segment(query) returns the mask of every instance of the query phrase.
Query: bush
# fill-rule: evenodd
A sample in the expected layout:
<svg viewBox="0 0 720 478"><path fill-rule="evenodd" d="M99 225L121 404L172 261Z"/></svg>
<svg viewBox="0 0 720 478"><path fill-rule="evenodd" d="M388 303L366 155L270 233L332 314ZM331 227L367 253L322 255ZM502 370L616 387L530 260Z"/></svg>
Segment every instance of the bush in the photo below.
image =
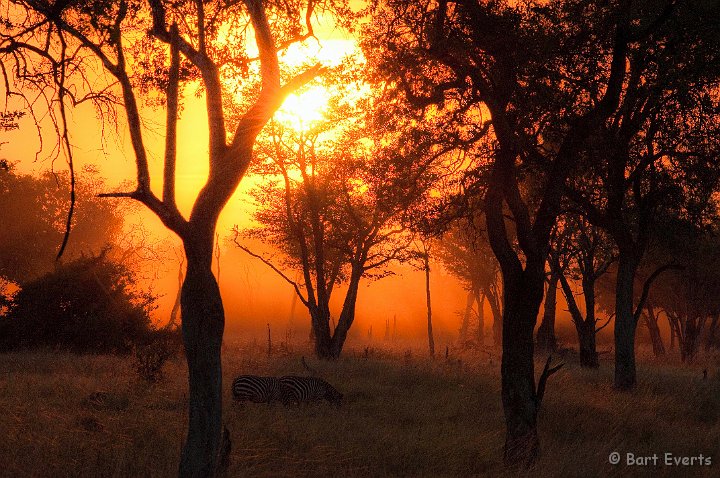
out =
<svg viewBox="0 0 720 478"><path fill-rule="evenodd" d="M133 365L133 369L140 378L149 383L155 383L161 380L163 376L162 369L166 361L177 354L181 349L182 345L181 336L179 328L173 329L161 329L153 332L151 341L146 344L138 346L135 350Z"/></svg>
<svg viewBox="0 0 720 478"><path fill-rule="evenodd" d="M48 347L72 351L78 353L129 353L135 345L149 342L153 331L149 315L154 306L155 296L135 291L133 274L123 265L109 261L102 253L99 257L82 258L58 267L55 271L22 285L21 289L13 298L6 316L0 319L0 349Z"/></svg>

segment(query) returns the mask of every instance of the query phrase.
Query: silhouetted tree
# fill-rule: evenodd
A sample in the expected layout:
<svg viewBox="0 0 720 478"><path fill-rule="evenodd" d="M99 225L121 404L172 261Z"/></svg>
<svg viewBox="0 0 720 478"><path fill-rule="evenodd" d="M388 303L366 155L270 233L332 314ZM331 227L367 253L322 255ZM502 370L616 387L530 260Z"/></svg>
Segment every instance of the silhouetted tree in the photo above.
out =
<svg viewBox="0 0 720 478"><path fill-rule="evenodd" d="M17 284L22 284L53 270L57 249L62 241L65 225L65 198L69 184L68 174L46 172L37 177L18 173L11 165L7 170L0 170L0 245L0 276ZM73 219L74 235L68 245L66 257L76 258L82 254L98 254L107 245L117 240L121 235L124 211L116 202L98 199L96 195L104 189L104 182L91 167L77 176L76 194L78 209Z"/></svg>
<svg viewBox="0 0 720 478"><path fill-rule="evenodd" d="M548 351L554 351L557 347L557 341L555 331L555 323L557 307L557 290L559 279L559 275L551 270L546 280L547 284L544 300L543 314L541 322L536 333L536 340L538 349Z"/></svg>
<svg viewBox="0 0 720 478"><path fill-rule="evenodd" d="M260 225L245 232L246 237L257 239L283 252L283 259L274 261L250 250L236 238L237 245L263 262L290 284L310 314L316 354L319 358L332 359L339 357L353 321L361 279L377 279L388 276L391 263L409 259L407 248L410 238L401 220L411 203L421 200L426 181L420 176L408 182L407 170L394 171L387 168L388 161L384 154L395 154L380 145L379 139L373 137L364 117L364 105L369 107L368 98L333 108L328 117L304 128L294 129L273 121L260 149L263 160L254 171L263 175L265 182L254 191L259 208L253 217ZM331 330L330 299L340 284L348 284L336 328ZM302 282L291 279L290 269L302 275Z"/></svg>
<svg viewBox="0 0 720 478"><path fill-rule="evenodd" d="M483 305L486 298L491 304L491 309L493 316L493 339L497 338L496 346L500 344L500 332L502 328L502 318L500 309L499 278L499 266L489 246L486 234L481 224L475 222L482 222L482 218L477 219L470 222L463 218L453 222L451 227L437 240L437 256L445 268L460 281L468 291L466 309L461 327L460 339L462 343L466 338L469 318L474 304L476 305L478 318L483 317ZM478 343L482 346L484 339L483 324L478 324Z"/></svg>
<svg viewBox="0 0 720 478"><path fill-rule="evenodd" d="M104 253L96 257L81 258L57 267L54 271L23 284L22 288L12 299L9 311L0 321L2 348L7 349L47 347L69 350L78 353L129 353L135 346L149 343L153 332L149 314L155 307L155 296L137 290L134 275L122 265L108 260Z"/></svg>
<svg viewBox="0 0 720 478"><path fill-rule="evenodd" d="M121 115L130 137L137 172L136 185L132 191L111 193L105 196L133 198L146 206L182 240L188 262L181 297L182 329L189 374L188 430L180 465L180 476L209 476L214 473L221 449L222 389L220 350L224 328L224 310L218 287L211 270L216 223L219 215L251 163L255 138L288 94L320 73L319 64L293 75L284 75L278 60L278 50L314 36L311 21L315 13L352 16L344 0L305 1L301 0L277 1L246 0L242 2L184 2L123 0L119 1L53 2L42 0L19 0L0 13L5 30L0 40L0 64L6 78L16 81L12 92L42 89L45 97L57 100L47 105L54 114L69 162L73 161L65 105L92 101L102 118L115 118L116 105L121 105ZM196 81L204 94L209 135L208 154L209 174L186 219L178 210L175 199L177 118L181 106L182 86L189 80ZM140 103L164 104L167 113L162 191L160 197L152 190ZM256 92L244 113L231 122L226 119L227 104L235 101L235 85L248 81L256 82ZM248 30L253 31L258 52L254 59L247 51Z"/></svg>
<svg viewBox="0 0 720 478"><path fill-rule="evenodd" d="M634 302L635 275L650 242L655 219L666 208L702 210L708 206L709 193L717 184L718 131L720 114L715 87L720 76L720 39L716 24L707 20L720 14L720 6L715 2L692 1L682 2L666 1L651 5L645 2L627 2L626 20L636 18L635 23L628 23L617 30L623 50L623 73L622 94L612 115L595 125L594 131L583 144L579 157L584 168L568 186L566 191L592 223L606 230L618 247L615 311L615 387L630 390L636 383L635 350L636 315L642 306ZM575 87L592 97L605 86L600 74L573 74L578 80Z"/></svg>
<svg viewBox="0 0 720 478"><path fill-rule="evenodd" d="M646 320L653 316L657 317L656 309L661 310L666 314L672 329L678 339L682 361L692 361L696 356L705 332L712 324L720 309L720 300L717 295L717 291L720 286L720 260L717 231L717 223L701 227L686 219L666 217L659 220L662 225L650 250L644 269L653 270L661 270L665 264L674 264L674 271L655 276L652 294L646 304Z"/></svg>
<svg viewBox="0 0 720 478"><path fill-rule="evenodd" d="M378 1L372 25L366 30L365 51L376 71L378 81L386 82L388 95L394 95L417 123L430 122L437 126L438 143L462 148L470 155L487 155L488 163L477 170L476 182L466 187L469 193L484 197L484 208L490 245L499 262L503 279L503 327L502 396L506 422L505 462L510 465L530 465L538 457L537 415L549 373L543 373L536 386L534 371L534 328L544 291L546 259L549 251L550 235L560 210L564 187L588 141L618 112L627 80L627 62L630 48L645 52L653 43L640 42L650 34L648 24L665 23L664 4L640 10L631 2L600 2L559 1L543 4L506 2L436 1L407 2L396 0ZM576 78L590 78L594 83L591 91L577 87Z"/></svg>
<svg viewBox="0 0 720 478"><path fill-rule="evenodd" d="M596 334L609 323L612 316L602 326L596 327L599 321L596 317L596 282L604 274L616 259L611 241L600 229L591 225L581 217L565 215L558 225L554 246L550 255L551 266L559 281L578 335L580 354L580 364L584 367L595 368L599 366L596 344ZM581 284L584 304L584 317L567 276Z"/></svg>

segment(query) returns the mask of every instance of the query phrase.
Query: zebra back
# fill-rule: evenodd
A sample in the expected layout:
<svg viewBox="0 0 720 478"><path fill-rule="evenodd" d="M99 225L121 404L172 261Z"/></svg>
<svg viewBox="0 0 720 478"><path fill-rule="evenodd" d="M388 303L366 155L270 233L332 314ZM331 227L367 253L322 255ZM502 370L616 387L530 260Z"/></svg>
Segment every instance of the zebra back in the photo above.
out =
<svg viewBox="0 0 720 478"><path fill-rule="evenodd" d="M252 375L241 375L234 380L232 384L232 389L233 397L239 401L250 401L256 403L270 403L276 401L286 402L287 398L287 390L277 377L267 377Z"/></svg>
<svg viewBox="0 0 720 478"><path fill-rule="evenodd" d="M343 395L327 382L320 378L315 377L293 376L282 376L279 380L287 389L288 397L288 401L296 403L308 402L325 400L339 406L342 401Z"/></svg>

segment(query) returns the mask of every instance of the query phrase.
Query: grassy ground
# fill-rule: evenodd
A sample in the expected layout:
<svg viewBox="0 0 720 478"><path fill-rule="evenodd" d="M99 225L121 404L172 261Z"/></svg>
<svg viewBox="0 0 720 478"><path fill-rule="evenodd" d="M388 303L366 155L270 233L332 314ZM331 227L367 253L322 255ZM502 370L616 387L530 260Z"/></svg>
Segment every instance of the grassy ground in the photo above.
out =
<svg viewBox="0 0 720 478"><path fill-rule="evenodd" d="M310 360L307 349L270 357L258 345L227 341L224 354L226 389L233 376L243 373L272 374L305 374L299 358L305 354L315 370L345 394L345 403L338 409L326 404L286 409L282 405L234 404L226 391L225 419L233 441L230 476L296 477L301 476L519 476L502 468L500 456L505 431L500 401L498 362L485 355L442 358L431 361L415 353L372 351L366 359L362 350L348 350L344 359L332 364ZM157 385L145 385L132 371L129 358L31 352L0 355L0 476L173 476L176 472L186 417L186 377L181 358L166 365L166 378ZM720 385L715 362L711 363L709 380L702 380L702 369L643 361L639 369L641 385L634 393L617 393L611 389L612 364L605 362L599 371L582 371L569 357L567 366L551 378L540 419L543 455L536 469L520 476L562 477L665 476L720 476ZM614 451L639 455L660 454L658 466L635 467L609 465L607 456ZM712 466L660 466L665 451L678 456L710 455Z"/></svg>

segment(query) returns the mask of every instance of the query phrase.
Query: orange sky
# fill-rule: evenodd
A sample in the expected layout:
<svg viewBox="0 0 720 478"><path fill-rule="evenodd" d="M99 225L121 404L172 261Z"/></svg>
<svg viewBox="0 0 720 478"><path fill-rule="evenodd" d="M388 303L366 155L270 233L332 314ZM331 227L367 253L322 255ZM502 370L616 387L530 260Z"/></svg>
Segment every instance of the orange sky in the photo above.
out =
<svg viewBox="0 0 720 478"><path fill-rule="evenodd" d="M266 322L277 324L279 335L289 328L298 331L307 330L308 322L303 316L302 304L298 304L294 319L290 319L292 289L263 265L233 247L223 247L220 282L226 309L229 329L264 335ZM426 326L423 273L404 268L399 275L371 284L361 285L356 321L351 334L365 339L369 328L373 326L374 336L380 338L384 332L385 320L397 316L399 336L407 338L423 338ZM115 190L124 182L134 183L135 163L129 139L121 122L119 135L107 127L104 133L90 105L82 105L70 111L71 138L77 170L86 164L96 164L107 181L110 189ZM179 208L186 215L207 175L208 138L204 99L195 97L191 90L184 97L184 108L178 127L177 195ZM26 117L21 122L21 129L3 134L3 144L0 156L18 162L18 170L23 173L37 173L50 168L48 143L54 140L48 121L43 122L46 146L36 162L35 156L40 144L32 120ZM432 277L435 323L440 342L455 337L459 319L455 313L464 307L464 293L454 280L436 267ZM145 109L143 113L145 122L144 138L149 151L152 185L158 192L161 184L164 137L164 112ZM312 43L308 49L325 64L356 48L355 39L339 29L322 22L315 27L320 43ZM218 225L220 236L227 235L234 224L247 224L251 212L247 192L252 186L255 178L245 178L221 215ZM177 264L170 259L156 269L153 289L162 295L156 318L165 321L176 294ZM325 106L317 91L304 98L291 97L287 102L290 106L279 113L280 120L293 123L298 110L303 112L306 120L317 116L316 110ZM143 210L135 217L127 217L128 222L141 222L160 239L179 243L150 212ZM280 59L292 64L300 54L291 51ZM53 167L64 170L63 161L59 159ZM337 291L335 305L339 308L341 298Z"/></svg>
<svg viewBox="0 0 720 478"><path fill-rule="evenodd" d="M290 328L298 337L307 334L309 323L301 303L297 304L294 318L290 318L293 290L266 267L234 247L222 243L220 284L226 309L228 329L264 338L266 323L271 322L278 336L283 337ZM357 316L350 338L365 341L371 325L375 339L382 339L386 319L397 317L399 337L426 341L424 274L406 267L397 269L398 275L374 283L364 282L361 286L357 308ZM129 139L121 123L119 135L107 127L104 133L93 109L87 104L70 110L71 137L77 170L87 163L97 165L113 191L124 181L134 185L135 163ZM191 89L184 96L184 109L178 125L177 195L179 209L187 215L199 189L207 177L208 138L204 98L197 98ZM440 267L435 264L431 279L434 322L438 347L456 340L461 313L465 304L465 293L457 282ZM31 118L24 118L19 130L4 133L0 157L19 162L18 171L25 173L36 173L50 168L47 145L39 160L35 161L39 140ZM307 51L286 53L281 59L290 65L306 54L316 55L325 64L337 61L343 54L356 48L355 39L332 25L320 24L315 27L320 43L311 42ZM164 111L145 109L143 113L145 122L144 137L149 154L153 188L160 194L164 140ZM152 287L161 297L156 320L166 322L177 291L177 264L171 251L168 260L154 268ZM247 193L257 178L246 177L220 217L217 231L226 238L234 224L247 225L252 208ZM327 99L317 89L302 97L292 96L278 115L278 120L292 124L317 118ZM128 222L141 222L161 240L169 241L179 249L179 241L165 229L154 215L142 209L138 215L126 218ZM50 126L44 122L46 142L54 140ZM342 298L340 289L335 294L335 309L339 310ZM487 307L485 324L490 327L491 315ZM66 168L61 159L55 165L56 170ZM560 306L559 315L567 315Z"/></svg>

